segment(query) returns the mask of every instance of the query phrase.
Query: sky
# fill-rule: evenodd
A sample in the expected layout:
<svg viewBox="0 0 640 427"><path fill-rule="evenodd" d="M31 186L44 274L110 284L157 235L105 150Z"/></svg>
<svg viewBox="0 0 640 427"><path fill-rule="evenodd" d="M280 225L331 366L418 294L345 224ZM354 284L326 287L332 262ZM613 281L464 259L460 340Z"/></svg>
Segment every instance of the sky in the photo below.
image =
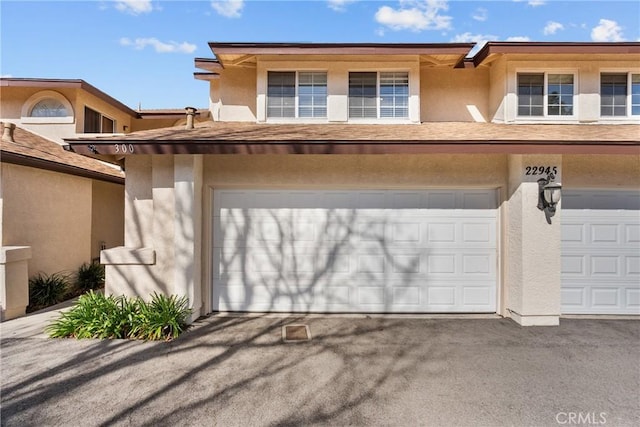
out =
<svg viewBox="0 0 640 427"><path fill-rule="evenodd" d="M574 0L513 0L489 1L445 0L294 0L284 1L262 0L102 0L68 1L0 0L0 75L6 77L57 78L82 79L134 109L201 107L208 106L208 82L194 80L194 57L213 57L207 42L343 42L420 43L506 41L640 41L640 1Z"/></svg>

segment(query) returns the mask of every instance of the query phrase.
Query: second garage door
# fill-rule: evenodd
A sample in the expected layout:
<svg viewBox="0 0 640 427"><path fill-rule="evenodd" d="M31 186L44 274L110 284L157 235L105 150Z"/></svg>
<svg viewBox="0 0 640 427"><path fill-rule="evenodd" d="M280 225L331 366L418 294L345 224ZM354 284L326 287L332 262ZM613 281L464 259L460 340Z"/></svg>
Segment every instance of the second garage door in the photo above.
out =
<svg viewBox="0 0 640 427"><path fill-rule="evenodd" d="M640 314L640 191L610 191L564 190L562 202L562 312L566 314Z"/></svg>
<svg viewBox="0 0 640 427"><path fill-rule="evenodd" d="M497 198L495 190L443 191L311 191L219 190L214 192L213 281L213 311L332 312L496 312Z"/></svg>

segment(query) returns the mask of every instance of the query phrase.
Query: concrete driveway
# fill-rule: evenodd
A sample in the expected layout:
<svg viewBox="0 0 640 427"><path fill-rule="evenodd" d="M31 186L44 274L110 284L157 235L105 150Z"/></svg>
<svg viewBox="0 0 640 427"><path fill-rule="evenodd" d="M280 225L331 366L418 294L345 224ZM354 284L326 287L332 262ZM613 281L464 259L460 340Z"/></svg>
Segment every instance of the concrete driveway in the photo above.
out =
<svg viewBox="0 0 640 427"><path fill-rule="evenodd" d="M508 319L435 319L343 317L221 317L215 316L199 321L192 330L171 343L85 340L52 340L33 335L12 333L11 321L2 324L1 360L2 372L1 425L31 426L38 425L172 425L199 426L400 425L477 426L640 425L640 322L632 320L590 320L562 319L560 327L520 327ZM309 342L290 344L281 342L281 326L292 323L309 324L313 339Z"/></svg>

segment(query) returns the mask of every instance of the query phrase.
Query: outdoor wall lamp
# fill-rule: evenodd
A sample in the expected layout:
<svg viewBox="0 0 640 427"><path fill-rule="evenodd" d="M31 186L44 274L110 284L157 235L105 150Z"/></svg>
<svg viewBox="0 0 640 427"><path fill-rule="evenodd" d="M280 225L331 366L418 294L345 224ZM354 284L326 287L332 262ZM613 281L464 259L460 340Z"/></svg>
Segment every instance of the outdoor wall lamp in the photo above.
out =
<svg viewBox="0 0 640 427"><path fill-rule="evenodd" d="M549 174L546 179L542 178L537 181L539 186L538 203L537 207L544 212L548 223L551 224L551 218L555 215L557 202L560 202L562 185L558 182L552 182L555 178L555 174Z"/></svg>

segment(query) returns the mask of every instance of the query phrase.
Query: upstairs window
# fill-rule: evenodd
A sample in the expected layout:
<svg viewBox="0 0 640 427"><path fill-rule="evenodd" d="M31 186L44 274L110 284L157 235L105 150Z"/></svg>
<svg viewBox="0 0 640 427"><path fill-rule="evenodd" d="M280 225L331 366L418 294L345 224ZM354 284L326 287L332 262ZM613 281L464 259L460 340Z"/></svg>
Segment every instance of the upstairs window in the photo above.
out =
<svg viewBox="0 0 640 427"><path fill-rule="evenodd" d="M88 107L85 107L84 113L84 133L114 133L116 128L115 125L115 121Z"/></svg>
<svg viewBox="0 0 640 427"><path fill-rule="evenodd" d="M267 118L327 118L327 72L284 72L268 71L267 101Z"/></svg>
<svg viewBox="0 0 640 427"><path fill-rule="evenodd" d="M362 119L389 118L409 118L409 81L408 72L349 72L349 118Z"/></svg>
<svg viewBox="0 0 640 427"><path fill-rule="evenodd" d="M518 116L541 117L574 116L574 74L568 74L524 73L518 73Z"/></svg>
<svg viewBox="0 0 640 427"><path fill-rule="evenodd" d="M640 74L616 73L602 73L600 77L600 102L601 116L606 117L622 117L640 115Z"/></svg>
<svg viewBox="0 0 640 427"><path fill-rule="evenodd" d="M46 98L36 103L32 108L29 114L29 117L67 117L69 114L66 108L61 101L51 98Z"/></svg>

